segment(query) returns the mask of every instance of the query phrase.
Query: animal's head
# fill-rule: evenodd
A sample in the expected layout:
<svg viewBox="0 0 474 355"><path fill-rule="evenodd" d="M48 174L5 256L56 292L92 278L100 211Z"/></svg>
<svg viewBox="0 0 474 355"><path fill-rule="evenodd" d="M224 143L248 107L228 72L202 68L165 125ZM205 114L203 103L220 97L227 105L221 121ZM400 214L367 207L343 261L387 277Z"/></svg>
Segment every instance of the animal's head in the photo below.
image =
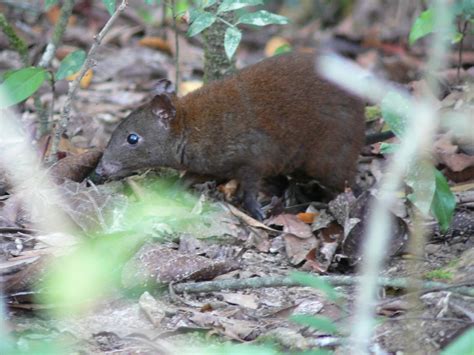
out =
<svg viewBox="0 0 474 355"><path fill-rule="evenodd" d="M113 133L111 138L95 171L94 180L99 181L110 178L118 178L127 176L140 169L161 166L173 166L173 150L175 138L170 129L171 123L176 117L176 109L173 103L176 99L175 90L170 81L163 79L158 82L154 91L155 95L151 101L134 111L120 123Z"/></svg>

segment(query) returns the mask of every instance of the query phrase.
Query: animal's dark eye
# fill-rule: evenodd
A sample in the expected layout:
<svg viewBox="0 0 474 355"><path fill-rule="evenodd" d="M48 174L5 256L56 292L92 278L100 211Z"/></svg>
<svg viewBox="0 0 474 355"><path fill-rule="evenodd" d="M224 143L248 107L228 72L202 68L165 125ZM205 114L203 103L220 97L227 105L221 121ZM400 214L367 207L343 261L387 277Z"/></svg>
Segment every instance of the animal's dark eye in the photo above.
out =
<svg viewBox="0 0 474 355"><path fill-rule="evenodd" d="M137 144L140 138L137 134L133 133L129 134L127 138L127 142L131 145L133 145Z"/></svg>

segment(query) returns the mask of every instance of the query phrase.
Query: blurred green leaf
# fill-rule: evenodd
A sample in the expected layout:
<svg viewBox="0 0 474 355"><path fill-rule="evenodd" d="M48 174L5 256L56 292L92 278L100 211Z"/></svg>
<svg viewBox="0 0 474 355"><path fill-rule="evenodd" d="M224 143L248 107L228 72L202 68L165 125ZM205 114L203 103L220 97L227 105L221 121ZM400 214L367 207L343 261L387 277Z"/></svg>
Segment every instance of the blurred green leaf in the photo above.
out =
<svg viewBox="0 0 474 355"><path fill-rule="evenodd" d="M242 37L242 34L240 30L239 30L235 27L228 27L225 33L225 37L224 44L226 54L229 59L230 60L233 56L235 52L237 49Z"/></svg>
<svg viewBox="0 0 474 355"><path fill-rule="evenodd" d="M440 225L441 230L445 231L449 228L454 212L456 205L456 199L454 195L451 191L448 183L445 177L439 170L435 169L435 177L436 187L432 203L431 208L433 215L437 220Z"/></svg>
<svg viewBox="0 0 474 355"><path fill-rule="evenodd" d="M291 52L292 51L292 47L288 44L284 44L282 45L276 49L273 55L275 56Z"/></svg>
<svg viewBox="0 0 474 355"><path fill-rule="evenodd" d="M82 50L76 50L65 57L61 62L56 74L56 79L61 80L69 76L78 72L81 68L86 58L86 53Z"/></svg>
<svg viewBox="0 0 474 355"><path fill-rule="evenodd" d="M455 32L452 37L451 39L451 43L454 44L459 43L463 38L463 34L459 32Z"/></svg>
<svg viewBox="0 0 474 355"><path fill-rule="evenodd" d="M111 15L115 12L116 4L116 0L102 0L102 1L110 15Z"/></svg>
<svg viewBox="0 0 474 355"><path fill-rule="evenodd" d="M418 161L410 166L409 171L405 179L405 183L410 186L413 192L406 197L418 208L423 215L428 216L430 210L435 192L436 187L435 176L435 169L431 161L425 160Z"/></svg>
<svg viewBox="0 0 474 355"><path fill-rule="evenodd" d="M340 297L332 285L319 277L302 272L294 272L290 274L291 279L301 284L301 285L308 286L321 291L325 293L326 297L330 300L335 301Z"/></svg>
<svg viewBox="0 0 474 355"><path fill-rule="evenodd" d="M175 8L176 13L183 13L187 11L190 7L190 0L178 0L176 3L176 10Z"/></svg>
<svg viewBox="0 0 474 355"><path fill-rule="evenodd" d="M277 24L281 25L289 23L286 17L271 13L265 10L261 10L251 13L247 13L243 15L238 19L237 23L243 24L247 24L257 26L264 26L272 24Z"/></svg>
<svg viewBox="0 0 474 355"><path fill-rule="evenodd" d="M399 147L399 144L390 143L382 142L380 146L380 152L383 154L392 154L396 152Z"/></svg>
<svg viewBox="0 0 474 355"><path fill-rule="evenodd" d="M0 96L3 100L0 104L0 110L23 101L37 91L47 77L47 72L45 69L33 67L29 67L27 68L19 69L9 74L7 78L0 85Z"/></svg>
<svg viewBox="0 0 474 355"><path fill-rule="evenodd" d="M57 4L58 2L58 0L45 0L44 5L46 10L47 10L52 6Z"/></svg>
<svg viewBox="0 0 474 355"><path fill-rule="evenodd" d="M302 315L295 315L290 317L290 320L296 323L303 325L332 334L338 333L338 328L330 318L319 316L315 316L300 314Z"/></svg>
<svg viewBox="0 0 474 355"><path fill-rule="evenodd" d="M414 42L430 33L432 33L434 28L434 12L431 8L421 13L415 21L411 29L409 36L409 43L411 46Z"/></svg>
<svg viewBox="0 0 474 355"><path fill-rule="evenodd" d="M446 347L441 353L441 355L458 355L463 354L470 355L474 355L474 328L471 328L465 331L462 335L457 338Z"/></svg>
<svg viewBox="0 0 474 355"><path fill-rule="evenodd" d="M244 7L262 5L264 1L260 0L224 0L219 7L218 12L218 13L230 11L239 9Z"/></svg>
<svg viewBox="0 0 474 355"><path fill-rule="evenodd" d="M410 111L408 103L404 97L399 94L395 92L391 91L384 97L381 103L381 110L384 121L387 123L393 133L400 138L404 135L405 130Z"/></svg>
<svg viewBox="0 0 474 355"><path fill-rule="evenodd" d="M195 36L210 26L216 21L217 17L214 15L208 12L201 12L194 20L189 28L187 33L189 37Z"/></svg>

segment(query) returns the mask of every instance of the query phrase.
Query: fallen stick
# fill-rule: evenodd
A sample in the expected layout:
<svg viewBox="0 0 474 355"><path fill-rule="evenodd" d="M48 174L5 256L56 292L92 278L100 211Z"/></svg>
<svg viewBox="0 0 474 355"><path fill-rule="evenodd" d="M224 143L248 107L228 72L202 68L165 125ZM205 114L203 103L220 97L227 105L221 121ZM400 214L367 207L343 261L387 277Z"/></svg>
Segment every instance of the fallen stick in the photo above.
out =
<svg viewBox="0 0 474 355"><path fill-rule="evenodd" d="M277 287L287 287L306 286L288 276L275 276L273 277L258 277L243 279L231 279L210 281L198 282L189 282L178 284L172 286L173 291L177 293L190 293L211 292L227 290L238 290L252 288ZM457 289L455 290L474 297L474 288L465 287L468 284L474 285L474 280L469 283L463 283L462 285L453 285L431 281L424 281L420 283L420 290L424 293L432 291L439 291L447 289ZM324 275L318 277L334 286L347 286L356 285L360 280L359 276ZM379 277L378 282L379 286L397 288L406 288L412 285L408 279L404 278L397 278Z"/></svg>

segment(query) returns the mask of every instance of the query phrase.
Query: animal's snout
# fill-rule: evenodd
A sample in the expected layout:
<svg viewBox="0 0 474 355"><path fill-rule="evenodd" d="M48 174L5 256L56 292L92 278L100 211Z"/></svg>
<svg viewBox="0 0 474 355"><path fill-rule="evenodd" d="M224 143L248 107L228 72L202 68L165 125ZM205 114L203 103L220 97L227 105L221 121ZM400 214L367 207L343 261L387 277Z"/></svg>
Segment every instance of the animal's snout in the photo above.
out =
<svg viewBox="0 0 474 355"><path fill-rule="evenodd" d="M102 159L90 177L93 182L96 183L102 183L108 178L112 177L118 173L121 169L121 165L120 163L112 162L104 162Z"/></svg>

